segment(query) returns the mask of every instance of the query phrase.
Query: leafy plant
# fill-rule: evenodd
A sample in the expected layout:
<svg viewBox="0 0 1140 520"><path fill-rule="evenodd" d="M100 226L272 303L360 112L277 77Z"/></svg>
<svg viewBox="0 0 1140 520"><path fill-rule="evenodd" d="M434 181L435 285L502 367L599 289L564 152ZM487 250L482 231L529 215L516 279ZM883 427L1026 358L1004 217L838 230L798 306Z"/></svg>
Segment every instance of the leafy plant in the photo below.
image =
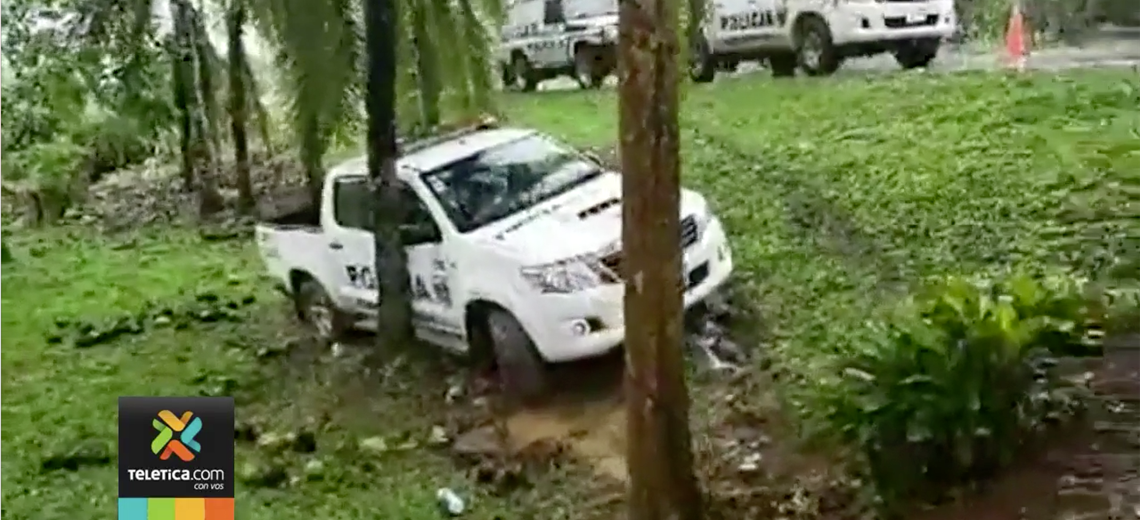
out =
<svg viewBox="0 0 1140 520"><path fill-rule="evenodd" d="M933 500L954 487L990 477L1011 463L1036 435L1065 420L1080 408L1069 385L1050 371L1056 357L1089 347L1088 331L1098 323L1103 309L1088 304L1079 281L1057 277L1043 279L1017 275L997 284L954 277L943 277L893 310L887 318L871 324L872 338L840 362L839 376L824 386L823 408L828 433L856 451L861 469L888 510L912 499Z"/></svg>

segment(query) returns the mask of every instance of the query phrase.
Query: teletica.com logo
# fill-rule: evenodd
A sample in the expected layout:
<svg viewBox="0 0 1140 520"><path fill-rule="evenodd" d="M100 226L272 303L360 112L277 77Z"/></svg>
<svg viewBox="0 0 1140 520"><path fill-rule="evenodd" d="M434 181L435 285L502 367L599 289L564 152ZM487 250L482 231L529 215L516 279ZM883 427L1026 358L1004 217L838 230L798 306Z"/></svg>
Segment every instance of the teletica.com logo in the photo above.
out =
<svg viewBox="0 0 1140 520"><path fill-rule="evenodd" d="M151 451L162 460L167 460L173 454L186 463L195 459L195 454L201 451L201 444L194 438L202 430L202 420L190 411L184 412L180 418L168 410L163 410L158 413L158 417L152 421L152 425L159 432L151 444ZM174 438L176 431L179 435L178 439Z"/></svg>

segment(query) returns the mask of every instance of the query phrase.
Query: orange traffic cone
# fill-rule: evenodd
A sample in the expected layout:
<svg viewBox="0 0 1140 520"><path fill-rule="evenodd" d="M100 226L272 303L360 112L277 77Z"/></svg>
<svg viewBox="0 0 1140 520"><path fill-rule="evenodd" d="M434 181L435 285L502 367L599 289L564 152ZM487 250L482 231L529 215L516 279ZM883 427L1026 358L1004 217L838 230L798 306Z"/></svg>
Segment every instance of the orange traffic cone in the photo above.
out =
<svg viewBox="0 0 1140 520"><path fill-rule="evenodd" d="M1024 71L1026 67L1026 62L1029 52L1028 46L1026 42L1026 26L1023 14L1020 6L1020 2L1015 2L1012 8L1011 14L1005 37L1005 45L1006 57L1010 64L1019 71Z"/></svg>

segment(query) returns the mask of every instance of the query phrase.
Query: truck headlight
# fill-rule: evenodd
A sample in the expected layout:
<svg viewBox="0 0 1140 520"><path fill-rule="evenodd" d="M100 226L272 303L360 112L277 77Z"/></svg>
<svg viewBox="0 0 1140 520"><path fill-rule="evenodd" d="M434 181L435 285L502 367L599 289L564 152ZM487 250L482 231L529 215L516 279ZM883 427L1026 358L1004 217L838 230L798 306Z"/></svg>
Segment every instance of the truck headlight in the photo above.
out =
<svg viewBox="0 0 1140 520"><path fill-rule="evenodd" d="M543 293L557 293L564 294L576 292L596 287L602 283L602 275L595 258L589 257L577 257L571 259L540 265L524 267L520 269L521 276L536 289Z"/></svg>

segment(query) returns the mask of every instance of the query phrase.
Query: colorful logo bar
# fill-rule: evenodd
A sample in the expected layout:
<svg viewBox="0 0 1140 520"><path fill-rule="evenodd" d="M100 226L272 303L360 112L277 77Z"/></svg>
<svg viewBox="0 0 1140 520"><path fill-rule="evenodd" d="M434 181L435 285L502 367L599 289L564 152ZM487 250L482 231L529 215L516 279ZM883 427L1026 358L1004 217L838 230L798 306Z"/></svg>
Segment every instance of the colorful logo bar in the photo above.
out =
<svg viewBox="0 0 1140 520"><path fill-rule="evenodd" d="M118 509L118 520L234 520L234 498L119 498Z"/></svg>

